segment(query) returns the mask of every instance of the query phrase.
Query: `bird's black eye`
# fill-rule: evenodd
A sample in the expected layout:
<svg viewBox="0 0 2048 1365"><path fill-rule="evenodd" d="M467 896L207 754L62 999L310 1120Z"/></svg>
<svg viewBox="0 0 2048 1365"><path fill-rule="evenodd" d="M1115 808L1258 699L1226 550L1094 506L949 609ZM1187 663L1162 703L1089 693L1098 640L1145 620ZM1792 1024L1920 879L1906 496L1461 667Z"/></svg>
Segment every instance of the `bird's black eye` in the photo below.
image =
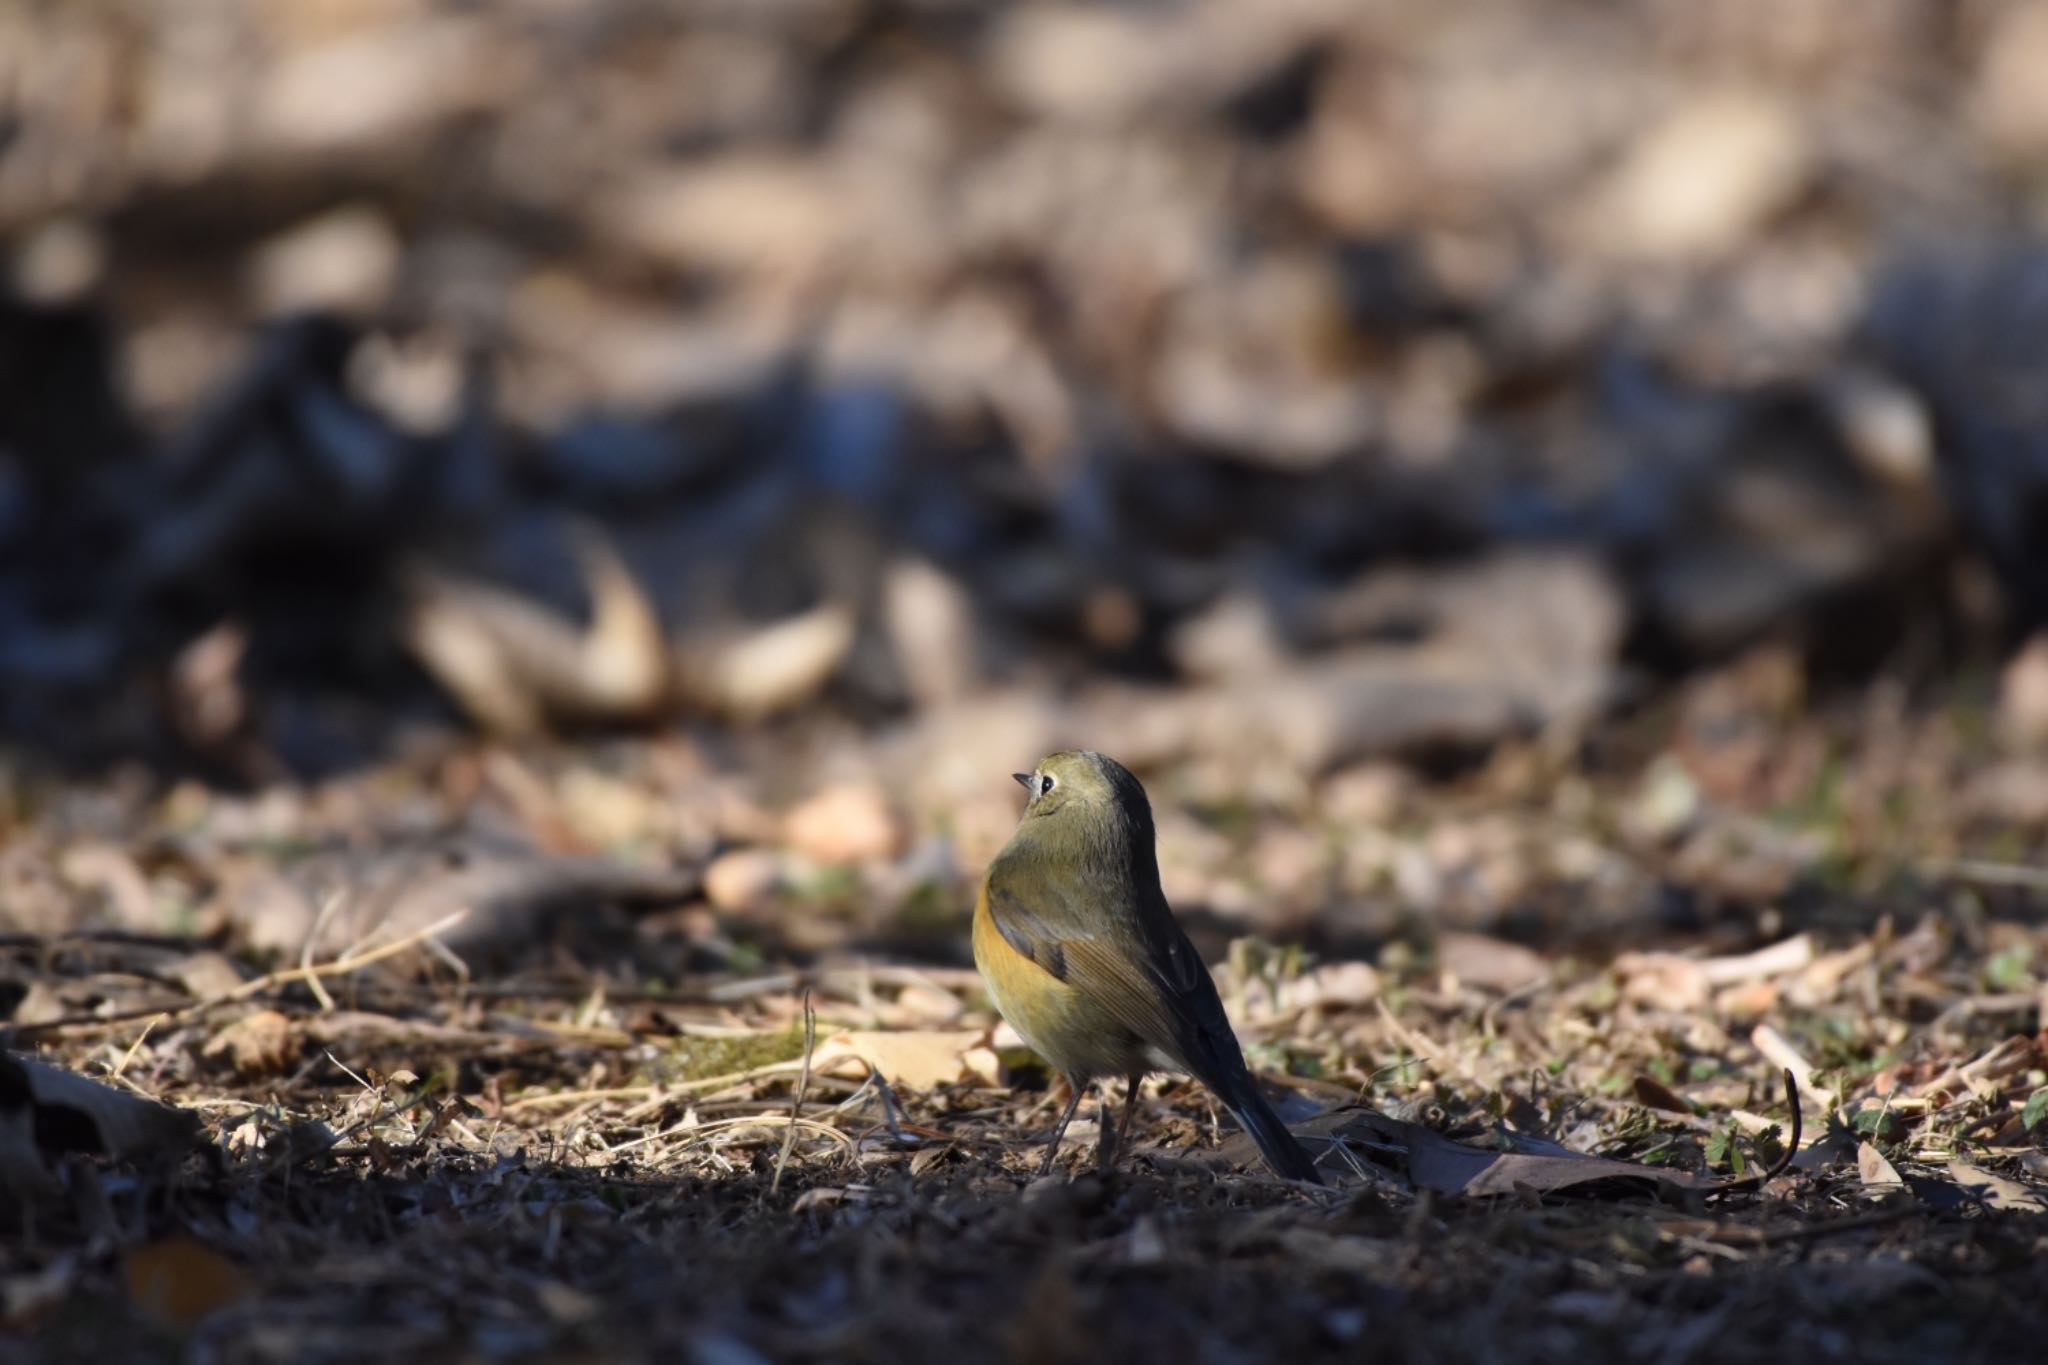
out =
<svg viewBox="0 0 2048 1365"><path fill-rule="evenodd" d="M1055 785L1055 778L1049 774L1042 774L1039 779L1039 792L1041 796L1050 792Z"/></svg>

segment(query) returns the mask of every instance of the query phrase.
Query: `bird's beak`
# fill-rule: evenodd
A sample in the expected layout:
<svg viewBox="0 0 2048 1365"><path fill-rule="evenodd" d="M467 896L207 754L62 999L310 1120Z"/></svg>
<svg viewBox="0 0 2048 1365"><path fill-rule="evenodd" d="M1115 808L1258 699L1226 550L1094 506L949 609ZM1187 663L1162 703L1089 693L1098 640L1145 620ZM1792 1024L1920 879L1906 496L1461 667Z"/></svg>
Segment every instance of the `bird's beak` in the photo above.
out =
<svg viewBox="0 0 2048 1365"><path fill-rule="evenodd" d="M1030 793L1034 787L1034 775L1030 773L1013 773L1013 778Z"/></svg>

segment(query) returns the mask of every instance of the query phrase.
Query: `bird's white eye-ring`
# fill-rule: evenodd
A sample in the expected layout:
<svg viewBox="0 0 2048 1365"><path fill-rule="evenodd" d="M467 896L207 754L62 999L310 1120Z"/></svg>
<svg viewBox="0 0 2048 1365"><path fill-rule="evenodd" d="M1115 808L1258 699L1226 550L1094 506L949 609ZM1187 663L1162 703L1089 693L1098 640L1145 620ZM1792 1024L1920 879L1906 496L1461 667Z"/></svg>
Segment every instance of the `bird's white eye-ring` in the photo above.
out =
<svg viewBox="0 0 2048 1365"><path fill-rule="evenodd" d="M1056 779L1050 774L1041 774L1039 778L1039 792L1041 796L1050 792L1056 784Z"/></svg>

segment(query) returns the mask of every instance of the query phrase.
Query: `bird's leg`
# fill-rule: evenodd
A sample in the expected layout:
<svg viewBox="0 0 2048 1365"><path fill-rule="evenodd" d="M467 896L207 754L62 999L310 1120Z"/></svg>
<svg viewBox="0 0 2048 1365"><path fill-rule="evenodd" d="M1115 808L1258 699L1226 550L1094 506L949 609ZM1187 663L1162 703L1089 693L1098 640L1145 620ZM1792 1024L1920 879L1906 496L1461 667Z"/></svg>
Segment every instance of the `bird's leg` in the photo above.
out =
<svg viewBox="0 0 2048 1365"><path fill-rule="evenodd" d="M1043 1160L1037 1174L1041 1177L1050 1174L1066 1130L1077 1109L1087 1083L1070 1076L1067 1079L1071 1089L1070 1098L1051 1137Z"/></svg>
<svg viewBox="0 0 2048 1365"><path fill-rule="evenodd" d="M1105 1081L1101 1090L1098 1106L1097 1168L1099 1174L1106 1177L1115 1169L1119 1132L1111 1122L1111 1099L1108 1085Z"/></svg>
<svg viewBox="0 0 2048 1365"><path fill-rule="evenodd" d="M1127 1078L1127 1091L1124 1109L1117 1131L1117 1141L1120 1151L1126 1141L1135 1112L1144 1076L1142 1072L1133 1072Z"/></svg>
<svg viewBox="0 0 2048 1365"><path fill-rule="evenodd" d="M1127 1092L1121 1118L1113 1128L1109 1120L1109 1100L1106 1092L1102 1102L1100 1120L1101 1130L1098 1151L1098 1166L1101 1173L1107 1175L1114 1169L1118 1155L1122 1151L1134 1114L1142 1077L1140 1072L1127 1076Z"/></svg>

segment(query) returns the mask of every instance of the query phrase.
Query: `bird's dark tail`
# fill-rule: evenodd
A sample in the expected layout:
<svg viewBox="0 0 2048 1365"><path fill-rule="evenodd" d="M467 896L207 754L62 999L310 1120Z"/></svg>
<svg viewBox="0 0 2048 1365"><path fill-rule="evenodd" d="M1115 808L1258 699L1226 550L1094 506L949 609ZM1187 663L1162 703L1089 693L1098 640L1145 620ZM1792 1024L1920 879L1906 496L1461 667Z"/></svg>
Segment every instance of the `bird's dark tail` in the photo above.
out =
<svg viewBox="0 0 2048 1365"><path fill-rule="evenodd" d="M1230 1093L1214 1087L1257 1146L1267 1165L1281 1178L1323 1184L1322 1177L1305 1150L1260 1093L1254 1080L1246 1070L1240 1071L1238 1082L1229 1087Z"/></svg>

